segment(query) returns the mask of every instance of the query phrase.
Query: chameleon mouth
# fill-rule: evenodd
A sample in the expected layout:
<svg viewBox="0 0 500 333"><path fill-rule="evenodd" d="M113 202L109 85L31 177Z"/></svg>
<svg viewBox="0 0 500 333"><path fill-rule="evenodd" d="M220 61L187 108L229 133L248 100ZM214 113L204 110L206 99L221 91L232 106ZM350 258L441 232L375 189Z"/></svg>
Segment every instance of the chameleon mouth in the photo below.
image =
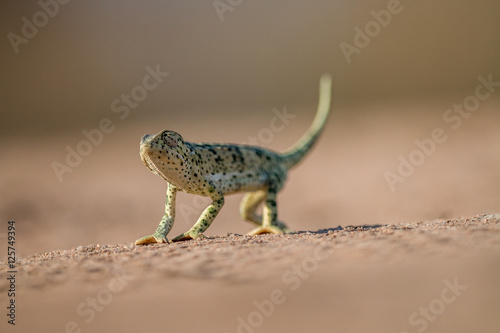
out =
<svg viewBox="0 0 500 333"><path fill-rule="evenodd" d="M140 149L140 153L141 159L144 165L154 173L162 178L166 179L165 175L163 174L150 157L156 152L156 145L151 140L154 136L147 134L141 138Z"/></svg>
<svg viewBox="0 0 500 333"><path fill-rule="evenodd" d="M141 153L142 160L145 165L149 169L155 174L156 174L165 180L167 180L166 176L165 176L151 159L150 157L147 153L143 154Z"/></svg>

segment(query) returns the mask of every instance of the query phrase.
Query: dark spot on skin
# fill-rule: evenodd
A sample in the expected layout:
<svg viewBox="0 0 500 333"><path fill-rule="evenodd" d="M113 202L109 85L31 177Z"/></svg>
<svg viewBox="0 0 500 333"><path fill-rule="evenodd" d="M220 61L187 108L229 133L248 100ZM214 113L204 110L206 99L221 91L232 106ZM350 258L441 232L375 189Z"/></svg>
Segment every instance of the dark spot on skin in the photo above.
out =
<svg viewBox="0 0 500 333"><path fill-rule="evenodd" d="M240 148L236 146L234 146L235 153L232 154L233 162L238 162L242 165L244 166L244 158Z"/></svg>

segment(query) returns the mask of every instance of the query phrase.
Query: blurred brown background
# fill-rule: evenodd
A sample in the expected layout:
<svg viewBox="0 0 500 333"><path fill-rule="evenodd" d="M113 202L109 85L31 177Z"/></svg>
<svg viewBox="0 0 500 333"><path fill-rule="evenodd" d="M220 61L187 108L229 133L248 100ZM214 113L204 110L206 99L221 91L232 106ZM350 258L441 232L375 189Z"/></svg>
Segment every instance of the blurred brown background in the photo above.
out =
<svg viewBox="0 0 500 333"><path fill-rule="evenodd" d="M500 91L496 91L455 131L443 119L444 111L474 93L480 75L500 81L500 3L496 1L401 1L398 14L348 63L340 47L342 42L354 45L355 29L375 20L370 11L387 10L388 1L243 1L220 18L212 2L104 1L71 2L49 9L55 14L15 51L8 34L22 35L23 17L33 23L33 15L42 10L37 2L1 2L1 123L1 220L16 219L18 228L19 255L86 244L128 243L154 230L162 214L165 184L142 165L137 152L140 136L167 128L180 132L188 141L243 142L268 127L274 108L296 115L284 129L262 144L279 151L293 144L310 125L316 106L318 77L328 71L335 77L334 110L323 137L311 155L290 176L289 182L280 198L280 217L297 230L314 230L331 226L403 222L499 211L500 157L499 111ZM392 193L384 177L385 171L396 172L400 155L406 157L416 148L414 140L429 138L435 127L443 128L449 138ZM55 161L65 164L67 146L75 149L85 138L81 131L96 129L103 118L111 119L114 130L59 181L51 165ZM122 119L112 110L111 103L142 83L147 69L157 67L170 74ZM239 196L232 198L207 234L244 233L251 227L239 220L237 208ZM203 208L188 195L179 197L181 207L171 237L189 228L197 217L191 210Z"/></svg>
<svg viewBox="0 0 500 333"><path fill-rule="evenodd" d="M123 253L97 255L88 244L127 244L154 231L163 213L165 183L143 166L138 154L140 136L167 128L180 132L187 141L242 143L256 137L257 143L279 151L290 146L308 129L316 109L319 76L326 71L334 76L334 108L326 128L316 147L297 168L293 169L278 201L280 218L296 230L315 230L337 226L395 224L500 212L500 87L495 87L475 111L447 122L448 109L474 95L481 76L500 83L500 2L453 0L431 1L348 0L204 1L72 1L61 6L51 1L2 1L0 5L0 160L0 261L6 260L6 220L15 219L17 258L58 249L78 249L22 260L17 281L18 326L12 328L5 321L8 281L2 277L0 300L4 326L20 332L79 331L66 325L74 320L82 331L109 332L139 330L183 332L240 332L237 319L255 312L255 302L265 300L275 288L284 289L283 276L310 259L317 240L332 248L332 257L319 264L296 292L285 288L287 300L253 332L416 332L418 327L410 324L412 313L439 301L448 280L468 286L461 297L428 325L427 332L496 332L498 325L498 223L486 228L473 219L471 229L457 231L452 222L447 229L407 230L374 236L368 231L334 239L311 234L308 241L275 237L274 242L254 238L248 243L213 240L217 246L197 242L130 249ZM397 172L401 160L419 153L415 140L426 141L438 127L447 138L392 190L384 175ZM206 235L246 234L252 227L238 216L239 195L227 197L225 206ZM112 275L125 272L135 278L88 323L77 309L91 298L109 292ZM177 218L170 239L191 227L208 201L180 193L177 202ZM368 25L374 36L347 61L340 45L355 45L356 31ZM144 90L144 77L154 68L170 74L152 90ZM280 130L271 131L276 110L293 115ZM396 12L385 28L376 23L373 12L383 18L389 5ZM68 150L83 150L85 156L71 157L67 166ZM127 107L123 97L134 95L141 100ZM102 122L108 122L109 133L95 134ZM221 19L213 3L226 6ZM85 130L94 134L95 145L88 143ZM52 166L67 167L58 177ZM27 38L13 48L12 39Z"/></svg>

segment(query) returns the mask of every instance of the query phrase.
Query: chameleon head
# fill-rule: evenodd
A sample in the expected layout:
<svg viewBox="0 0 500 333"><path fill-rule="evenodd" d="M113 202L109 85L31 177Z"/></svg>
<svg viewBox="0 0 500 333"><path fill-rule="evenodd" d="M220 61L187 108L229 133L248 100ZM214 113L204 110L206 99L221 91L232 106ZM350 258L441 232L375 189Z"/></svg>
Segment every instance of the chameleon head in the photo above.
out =
<svg viewBox="0 0 500 333"><path fill-rule="evenodd" d="M151 171L166 180L170 180L178 175L180 171L186 167L188 153L188 150L181 135L173 131L164 130L155 135L146 134L141 138L140 147L140 155L143 162Z"/></svg>

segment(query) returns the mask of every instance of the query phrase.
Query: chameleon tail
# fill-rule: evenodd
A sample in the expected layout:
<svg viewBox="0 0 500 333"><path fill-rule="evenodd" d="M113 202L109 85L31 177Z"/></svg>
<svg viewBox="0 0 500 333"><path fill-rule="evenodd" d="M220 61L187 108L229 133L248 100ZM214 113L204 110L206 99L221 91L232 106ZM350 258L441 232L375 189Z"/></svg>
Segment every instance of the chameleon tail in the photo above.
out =
<svg viewBox="0 0 500 333"><path fill-rule="evenodd" d="M331 109L330 105L331 103L331 90L332 80L331 76L327 74L323 74L320 79L320 88L318 108L317 112L312 124L309 129L296 144L281 154L282 163L288 170L301 161L302 159L315 143L323 129Z"/></svg>

